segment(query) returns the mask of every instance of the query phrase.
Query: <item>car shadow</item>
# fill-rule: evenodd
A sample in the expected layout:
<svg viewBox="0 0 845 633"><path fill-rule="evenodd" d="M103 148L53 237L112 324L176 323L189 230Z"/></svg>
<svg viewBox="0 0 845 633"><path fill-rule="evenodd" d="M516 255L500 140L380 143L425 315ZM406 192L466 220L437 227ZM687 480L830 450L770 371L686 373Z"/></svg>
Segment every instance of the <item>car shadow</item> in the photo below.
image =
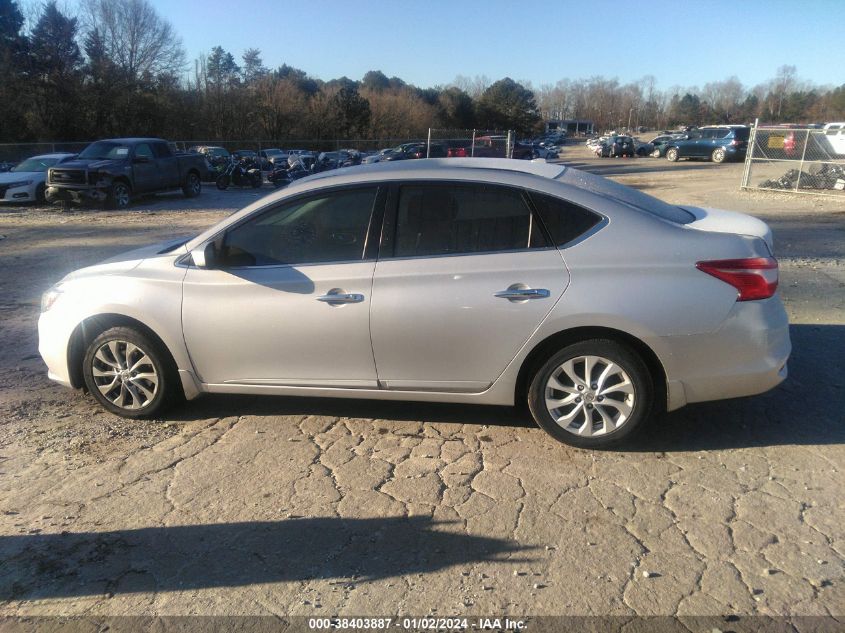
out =
<svg viewBox="0 0 845 633"><path fill-rule="evenodd" d="M106 594L176 591L337 578L353 582L429 573L446 568L492 560L511 563L528 562L535 547L519 545L516 541L466 534L460 524L418 516L351 519L334 517L142 528L97 532L12 535L0 536L0 557L5 561L0 586L0 600L32 600Z"/></svg>
<svg viewBox="0 0 845 633"><path fill-rule="evenodd" d="M651 421L632 441L612 450L640 452L663 452L734 449L760 446L845 444L845 363L822 361L825 370L820 369L820 359L845 358L845 325L802 325L790 327L793 349L789 364L789 378L770 392L758 396L690 405ZM525 407L504 407L420 402L296 397L208 395L175 410L168 419L175 421L190 421L222 416L245 415L273 416L306 415L376 419L383 421L418 421L436 424L470 424L522 428L536 428Z"/></svg>

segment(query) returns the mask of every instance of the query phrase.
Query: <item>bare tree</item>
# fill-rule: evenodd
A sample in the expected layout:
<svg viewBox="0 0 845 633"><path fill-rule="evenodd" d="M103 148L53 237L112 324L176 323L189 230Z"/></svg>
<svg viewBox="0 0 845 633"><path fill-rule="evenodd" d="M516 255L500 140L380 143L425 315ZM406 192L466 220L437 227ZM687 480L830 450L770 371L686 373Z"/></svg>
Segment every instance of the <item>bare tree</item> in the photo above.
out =
<svg viewBox="0 0 845 633"><path fill-rule="evenodd" d="M161 75L179 75L185 66L185 55L181 40L176 34L171 24L157 14L152 5L146 0L83 0L82 21L88 31L97 31L102 39L107 56L134 81L144 77L157 77Z"/></svg>

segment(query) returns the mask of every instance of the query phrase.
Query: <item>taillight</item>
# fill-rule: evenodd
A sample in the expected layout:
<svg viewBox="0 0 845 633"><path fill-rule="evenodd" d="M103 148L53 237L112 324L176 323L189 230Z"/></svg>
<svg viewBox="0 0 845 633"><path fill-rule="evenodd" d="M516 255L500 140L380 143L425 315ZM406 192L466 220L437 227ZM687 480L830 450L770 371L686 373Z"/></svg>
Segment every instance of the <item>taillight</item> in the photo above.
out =
<svg viewBox="0 0 845 633"><path fill-rule="evenodd" d="M696 264L697 268L731 285L737 289L738 295L737 301L747 301L765 299L774 295L778 285L778 264L776 259L770 258L753 258L703 261Z"/></svg>

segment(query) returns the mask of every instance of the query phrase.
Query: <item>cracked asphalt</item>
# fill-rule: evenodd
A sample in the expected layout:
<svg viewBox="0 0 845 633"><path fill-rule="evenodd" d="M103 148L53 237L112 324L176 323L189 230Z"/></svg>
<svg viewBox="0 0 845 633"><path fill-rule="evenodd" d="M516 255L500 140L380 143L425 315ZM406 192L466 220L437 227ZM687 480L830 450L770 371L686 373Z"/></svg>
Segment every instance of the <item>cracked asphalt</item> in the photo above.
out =
<svg viewBox="0 0 845 633"><path fill-rule="evenodd" d="M0 615L470 615L715 615L832 616L841 623L845 607L845 449L845 201L736 191L741 165L637 171L640 164L583 160L584 165L668 200L745 210L771 223L781 264L781 291L790 316L794 349L788 382L763 396L686 407L652 423L631 447L594 453L559 445L532 424L526 412L504 408L289 398L213 396L183 406L165 420L132 423L103 412L88 398L49 383L37 352L38 295L67 271L141 244L197 231L255 198L251 192L209 192L187 203L180 196L159 196L121 214L93 211L65 214L23 207L0 207Z"/></svg>

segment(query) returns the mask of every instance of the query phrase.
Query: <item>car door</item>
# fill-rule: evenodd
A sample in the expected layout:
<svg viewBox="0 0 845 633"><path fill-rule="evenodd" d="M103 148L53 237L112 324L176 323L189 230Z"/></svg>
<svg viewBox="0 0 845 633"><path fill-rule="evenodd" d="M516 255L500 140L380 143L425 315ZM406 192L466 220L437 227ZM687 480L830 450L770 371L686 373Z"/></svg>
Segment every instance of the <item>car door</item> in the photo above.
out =
<svg viewBox="0 0 845 633"><path fill-rule="evenodd" d="M417 391L481 392L492 384L547 315L568 284L569 276L558 249L550 246L522 190L488 183L406 183L392 191L382 238L382 246L374 275L371 314L372 344L381 388Z"/></svg>
<svg viewBox="0 0 845 633"><path fill-rule="evenodd" d="M174 189L181 186L179 165L177 157L171 152L170 148L166 142L154 142L152 146L159 174L159 189Z"/></svg>
<svg viewBox="0 0 845 633"><path fill-rule="evenodd" d="M133 188L135 192L140 193L159 190L160 186L160 174L152 149L148 143L141 143L135 146L132 163L134 183Z"/></svg>
<svg viewBox="0 0 845 633"><path fill-rule="evenodd" d="M383 200L375 186L332 190L283 201L253 215L214 239L214 257L220 262L212 269L190 267L183 281L183 328L186 345L200 379L207 383L281 386L376 387L377 381L370 340L369 313L376 240L369 237L371 231L378 231Z"/></svg>

